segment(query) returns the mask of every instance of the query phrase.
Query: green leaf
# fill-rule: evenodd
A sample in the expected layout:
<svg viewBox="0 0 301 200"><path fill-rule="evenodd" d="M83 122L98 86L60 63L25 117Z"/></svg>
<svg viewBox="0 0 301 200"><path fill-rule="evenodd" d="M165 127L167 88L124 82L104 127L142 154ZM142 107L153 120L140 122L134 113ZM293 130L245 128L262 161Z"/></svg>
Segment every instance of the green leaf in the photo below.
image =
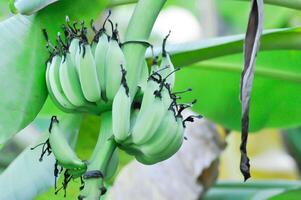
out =
<svg viewBox="0 0 301 200"><path fill-rule="evenodd" d="M45 101L47 96L47 91L45 83L45 62L47 58L47 52L45 48L46 43L43 37L42 28L46 28L49 33L50 37L54 39L61 26L65 21L66 15L69 15L71 20L78 19L88 21L95 17L107 6L108 0L93 0L88 3L84 0L63 0L50 5L34 16L28 17L17 15L5 21L0 24L0 49L5 49L5 53L0 55L0 67L1 71L0 78L2 82L0 86L2 93L0 100L0 110L1 114L0 119L0 144L2 144L13 135L28 125L36 116L39 112Z"/></svg>
<svg viewBox="0 0 301 200"><path fill-rule="evenodd" d="M250 131L255 131L269 127L287 127L296 126L301 124L301 109L300 105L301 99L301 94L296 91L301 91L301 73L300 62L301 52L297 51L284 51L259 52L257 60L253 89L251 101L250 118ZM198 103L192 108L196 111L202 114L206 117L231 129L240 130L240 122L241 110L239 99L239 89L240 75L242 68L243 56L240 54L208 60L184 68L177 73L176 90L181 90L190 87L194 90L190 93L183 95L183 101L188 101L197 97Z"/></svg>
<svg viewBox="0 0 301 200"><path fill-rule="evenodd" d="M54 178L53 173L55 161L53 154L49 156L45 156L42 162L39 162L39 158L42 150L42 146L38 147L34 150L30 150L31 147L36 145L32 145L24 150L9 166L0 176L0 187L5 189L1 190L0 199L33 199L37 195L51 187L53 187L54 182ZM81 119L81 115L68 115L61 118L60 122L61 126L66 133L66 137L67 137L71 145L74 146L77 140L78 130L80 123ZM47 141L48 134L44 133L36 144Z"/></svg>
<svg viewBox="0 0 301 200"><path fill-rule="evenodd" d="M46 98L47 93L46 90L44 77L46 53L42 40L39 27L33 23L34 17L26 17L18 15L5 21L0 24L0 49L5 50L0 56L0 67L1 71L0 76L1 82L0 89L2 92L0 100L1 109L0 110L1 114L0 119L0 144L4 143L9 138L32 121L41 108Z"/></svg>
<svg viewBox="0 0 301 200"><path fill-rule="evenodd" d="M299 200L301 196L301 188L296 189L288 190L278 195L274 196L268 199L271 200Z"/></svg>
<svg viewBox="0 0 301 200"><path fill-rule="evenodd" d="M232 54L239 53L243 51L243 45L244 35L235 35L233 36L228 36L210 39L197 41L183 44L167 45L167 50L172 56L172 60L175 65L180 67L190 65L195 63L201 61ZM277 29L264 31L263 35L261 39L260 51L275 50L280 50L284 49L293 50L297 50L301 49L301 27L291 28ZM155 54L158 55L161 51L161 47L157 47L155 50ZM147 51L146 57L151 57L151 51Z"/></svg>
<svg viewBox="0 0 301 200"><path fill-rule="evenodd" d="M243 33L246 29L250 6L249 2L229 1L217 0L216 6L222 19L225 24L225 28L227 32L233 33ZM267 29L281 28L289 24L290 18L296 15L298 12L297 10L293 10L282 7L277 7L266 3L264 8L265 14L264 26L266 30ZM232 11L235 10L235 12ZM277 15L274 14L277 13Z"/></svg>
<svg viewBox="0 0 301 200"><path fill-rule="evenodd" d="M227 181L228 182L219 182L208 191L203 199L206 200L217 200L221 199L226 200L265 200L284 191L288 189L293 188L300 186L301 182L291 181L254 181L243 183Z"/></svg>

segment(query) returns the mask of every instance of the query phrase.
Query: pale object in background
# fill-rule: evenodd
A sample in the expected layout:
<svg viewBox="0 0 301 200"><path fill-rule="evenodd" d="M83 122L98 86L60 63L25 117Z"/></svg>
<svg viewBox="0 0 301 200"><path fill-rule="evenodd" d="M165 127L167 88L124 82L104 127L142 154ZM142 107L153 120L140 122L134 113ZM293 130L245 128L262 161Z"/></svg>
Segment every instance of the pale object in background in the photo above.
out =
<svg viewBox="0 0 301 200"><path fill-rule="evenodd" d="M295 162L291 156L285 151L283 144L282 138L279 131L270 129L271 130L264 130L259 133L250 134L249 136L247 148L250 156L251 172L251 180L268 179L281 179L298 180L298 173L297 168ZM242 176L239 172L239 164L240 154L239 150L240 140L241 134L233 132L227 137L227 147L221 156L220 174L219 177L220 180L242 180Z"/></svg>
<svg viewBox="0 0 301 200"><path fill-rule="evenodd" d="M205 190L215 182L218 172L218 158L225 145L218 133L216 126L204 119L196 120L195 123L188 124L184 135L188 138L184 143L180 150L174 156L167 160L151 166L142 165L136 161L133 161L122 169L120 173L117 177L112 188L109 190L108 199L113 200L171 200L169 199L178 200L188 200L197 199L203 194Z"/></svg>
<svg viewBox="0 0 301 200"><path fill-rule="evenodd" d="M176 43L182 43L194 41L199 40L203 35L203 31L197 18L193 15L192 15L190 11L180 7L172 6L161 12L153 28L153 34L161 37L162 38L166 36L170 30L171 34L169 38L168 42L175 44Z"/></svg>
<svg viewBox="0 0 301 200"><path fill-rule="evenodd" d="M171 35L167 43L181 43L198 40L203 37L202 36L203 31L199 22L197 18L188 10L175 6L170 6L162 11L156 21L150 38L150 42L155 42L156 45L161 45L163 39L168 33L171 29ZM119 31L121 35L121 39L123 39L123 36L126 31L127 24L129 23L129 20L134 7L133 5L127 5L123 6L120 6L113 9L111 19L114 21L118 21L118 25ZM103 17L106 17L107 13L105 13Z"/></svg>

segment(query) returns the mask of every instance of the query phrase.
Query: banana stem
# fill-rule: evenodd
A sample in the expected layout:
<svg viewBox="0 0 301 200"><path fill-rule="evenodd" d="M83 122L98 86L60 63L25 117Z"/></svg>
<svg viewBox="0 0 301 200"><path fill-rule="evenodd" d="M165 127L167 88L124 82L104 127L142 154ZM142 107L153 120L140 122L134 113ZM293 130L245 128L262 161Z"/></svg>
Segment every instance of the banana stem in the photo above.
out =
<svg viewBox="0 0 301 200"><path fill-rule="evenodd" d="M99 137L96 146L89 162L88 163L88 167L87 172L96 171L100 171L105 177L105 171L117 146L115 142L112 138L112 115L111 111L101 114L101 127ZM84 189L80 192L79 199L86 200L99 200L102 194L104 187L104 177L99 177L95 178L88 178L84 180L85 184Z"/></svg>
<svg viewBox="0 0 301 200"><path fill-rule="evenodd" d="M160 11L167 0L140 0L137 4L128 26L127 32L125 37L125 41L142 40L148 40L154 24ZM123 48L126 60L127 68L127 79L130 91L131 96L134 97L137 90L137 84L140 78L143 61L145 58L145 52L147 47L145 45L137 43L128 43L123 46Z"/></svg>

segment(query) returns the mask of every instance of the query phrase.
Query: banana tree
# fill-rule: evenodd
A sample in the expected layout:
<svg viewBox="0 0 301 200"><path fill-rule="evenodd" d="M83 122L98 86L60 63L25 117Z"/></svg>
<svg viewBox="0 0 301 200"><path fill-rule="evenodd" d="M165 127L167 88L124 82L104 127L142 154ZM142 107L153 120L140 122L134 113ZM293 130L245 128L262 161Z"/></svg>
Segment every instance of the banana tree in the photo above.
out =
<svg viewBox="0 0 301 200"><path fill-rule="evenodd" d="M162 41L162 45L155 47L148 41L157 18L167 1L163 0L154 1L150 0L94 0L89 2L82 0L10 0L9 5L13 15L0 23L0 47L5 50L0 59L2 85L0 127L0 144L4 145L9 139L32 122L39 115L53 115L50 121L49 130L41 138L39 143L28 148L0 175L0 183L9 188L0 195L4 199L31 199L53 185L52 178L44 174L54 174L55 179L61 177L62 181L60 185L55 183L56 193L63 189L66 195L68 183L75 178L81 181L80 191L77 191L79 199L98 199L106 193L106 183L116 172L118 165L118 156L117 149L121 149L145 165L154 164L169 158L180 148L184 138L183 133L187 123L193 123L194 119L203 116L229 129L242 130L241 161L241 170L245 178L249 178L249 164L246 148L248 131L255 131L265 128L283 128L301 125L300 95L294 91L300 90L301 75L298 65L300 42L300 27L263 31L263 3L271 4L300 9L300 1L252 0L248 26L246 35L236 35L211 39L176 45L168 45L169 33ZM112 13L106 9L135 2L135 9L126 30L124 40L120 39L117 23L111 20ZM80 158L74 151L78 134L85 140L97 140L91 156ZM18 168L25 165L29 171L26 180L33 182L21 181L20 187L30 188L24 192L13 184L23 175ZM96 28L91 20L101 14L106 18L100 28ZM201 114L183 118L182 111L193 106L193 110ZM85 118L93 117L94 135L87 130ZM81 148L80 139L76 148ZM7 184L6 179L10 179L12 184Z"/></svg>

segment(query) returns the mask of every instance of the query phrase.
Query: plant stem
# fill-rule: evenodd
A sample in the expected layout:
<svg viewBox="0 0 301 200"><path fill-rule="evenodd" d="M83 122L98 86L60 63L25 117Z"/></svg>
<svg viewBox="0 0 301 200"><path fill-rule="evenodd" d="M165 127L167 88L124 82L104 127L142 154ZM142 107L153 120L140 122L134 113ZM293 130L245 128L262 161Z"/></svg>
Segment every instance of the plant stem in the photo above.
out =
<svg viewBox="0 0 301 200"><path fill-rule="evenodd" d="M101 114L101 127L100 132L97 143L90 160L88 166L87 172L92 171L98 170L102 172L105 177L106 169L117 146L115 142L112 138L112 115L111 111ZM101 189L104 183L103 177L98 178L91 178L84 180L85 184L84 188L80 193L80 197L85 200L99 200L101 196Z"/></svg>
<svg viewBox="0 0 301 200"><path fill-rule="evenodd" d="M137 4L128 26L127 32L125 37L125 41L142 40L148 40L154 24L160 11L167 0L140 0ZM123 48L126 60L127 72L127 79L130 91L132 97L134 96L137 90L137 84L141 75L141 70L144 58L145 58L145 52L147 47L145 45L136 43L127 43Z"/></svg>
<svg viewBox="0 0 301 200"><path fill-rule="evenodd" d="M301 0L264 0L264 3L280 6L286 7L289 8L301 10ZM238 0L241 1L251 1L249 0Z"/></svg>

